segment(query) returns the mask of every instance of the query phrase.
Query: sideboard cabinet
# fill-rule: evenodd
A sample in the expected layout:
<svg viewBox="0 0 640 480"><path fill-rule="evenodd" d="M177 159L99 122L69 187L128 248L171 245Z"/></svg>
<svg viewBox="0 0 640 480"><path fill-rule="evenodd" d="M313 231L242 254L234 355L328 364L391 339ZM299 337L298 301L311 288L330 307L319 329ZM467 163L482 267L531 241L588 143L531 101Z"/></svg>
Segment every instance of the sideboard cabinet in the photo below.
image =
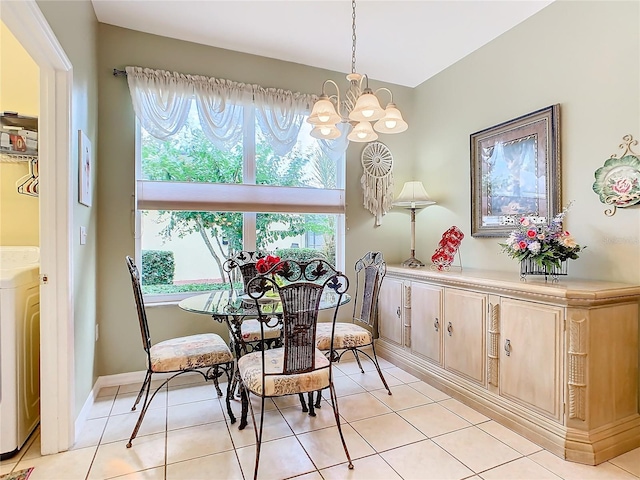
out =
<svg viewBox="0 0 640 480"><path fill-rule="evenodd" d="M375 341L378 354L410 371L424 380L567 460L595 465L640 446L638 335L640 286L607 282L574 280L547 283L534 277L521 282L516 273L477 271L445 272L389 266L379 297L379 338Z"/></svg>

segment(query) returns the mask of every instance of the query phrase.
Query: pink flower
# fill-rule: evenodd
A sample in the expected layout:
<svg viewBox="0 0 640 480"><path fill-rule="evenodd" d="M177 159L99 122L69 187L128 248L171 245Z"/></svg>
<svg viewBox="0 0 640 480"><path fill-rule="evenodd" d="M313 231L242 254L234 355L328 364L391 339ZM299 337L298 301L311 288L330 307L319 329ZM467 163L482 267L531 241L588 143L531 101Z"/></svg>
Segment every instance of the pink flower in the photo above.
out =
<svg viewBox="0 0 640 480"><path fill-rule="evenodd" d="M530 222L528 218L526 217L522 217L520 220L521 225L526 227L530 225Z"/></svg>
<svg viewBox="0 0 640 480"><path fill-rule="evenodd" d="M523 241L520 241L518 244L519 249L523 250L527 248L527 243Z"/></svg>
<svg viewBox="0 0 640 480"><path fill-rule="evenodd" d="M633 187L633 185L631 181L627 178L621 178L617 180L616 180L614 184L612 185L612 189L617 193L621 194L625 194L629 192Z"/></svg>
<svg viewBox="0 0 640 480"><path fill-rule="evenodd" d="M531 229L527 231L527 236L530 238L535 238L537 236L537 232L538 231Z"/></svg>

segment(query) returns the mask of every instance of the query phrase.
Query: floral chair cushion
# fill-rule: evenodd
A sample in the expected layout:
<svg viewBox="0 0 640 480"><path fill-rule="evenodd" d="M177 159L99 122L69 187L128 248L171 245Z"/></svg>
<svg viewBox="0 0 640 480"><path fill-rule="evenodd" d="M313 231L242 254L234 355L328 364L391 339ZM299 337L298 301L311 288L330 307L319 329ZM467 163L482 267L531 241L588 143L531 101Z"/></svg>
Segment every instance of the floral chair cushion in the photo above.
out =
<svg viewBox="0 0 640 480"><path fill-rule="evenodd" d="M221 337L216 334L200 334L167 340L153 345L150 350L151 366L151 372L169 372L213 366L213 365L231 362L233 358L230 349Z"/></svg>
<svg viewBox="0 0 640 480"><path fill-rule="evenodd" d="M254 342L262 340L260 322L254 318L249 320L244 320L241 325L241 334L244 342ZM279 338L281 334L281 323L271 327L265 323L264 328L264 339L268 339Z"/></svg>
<svg viewBox="0 0 640 480"><path fill-rule="evenodd" d="M329 368L321 368L329 366L329 362L323 354L316 348L315 355L316 370L307 373L287 375L267 375L265 379L265 396L280 396L320 390L329 386ZM255 352L242 356L238 361L238 366L241 378L248 389L256 395L262 395L262 352ZM282 373L284 360L284 348L273 348L265 351L265 365L266 373Z"/></svg>
<svg viewBox="0 0 640 480"><path fill-rule="evenodd" d="M352 323L340 322L335 323L334 344L334 349L341 349L361 347L371 344L373 340L371 332L360 326ZM330 348L332 323L318 323L316 330L316 345L319 350L329 350Z"/></svg>

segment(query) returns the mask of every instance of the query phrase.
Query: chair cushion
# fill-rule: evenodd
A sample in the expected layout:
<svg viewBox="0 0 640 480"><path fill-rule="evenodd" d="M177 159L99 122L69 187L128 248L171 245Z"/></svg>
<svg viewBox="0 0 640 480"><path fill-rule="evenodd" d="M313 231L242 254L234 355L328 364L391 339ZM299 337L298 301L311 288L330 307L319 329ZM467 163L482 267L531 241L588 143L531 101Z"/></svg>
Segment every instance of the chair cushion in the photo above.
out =
<svg viewBox="0 0 640 480"><path fill-rule="evenodd" d="M171 339L153 345L150 350L152 372L169 372L206 367L218 364L231 362L233 358L230 349L221 337L216 334L201 334Z"/></svg>
<svg viewBox="0 0 640 480"><path fill-rule="evenodd" d="M361 347L371 344L373 339L370 331L356 324L344 322L338 322L335 324L334 343L334 349L341 349ZM316 330L316 345L319 350L329 350L330 348L332 323L318 323Z"/></svg>
<svg viewBox="0 0 640 480"><path fill-rule="evenodd" d="M254 342L262 340L261 333L260 322L255 319L250 319L248 320L244 320L241 325L241 331L243 342ZM279 338L281 334L281 323L279 323L275 326L271 327L264 323L264 338L267 339Z"/></svg>
<svg viewBox="0 0 640 480"><path fill-rule="evenodd" d="M316 348L315 353L315 362L316 370L306 373L287 375L268 375L265 380L265 396L279 396L320 390L329 386L329 369L324 367L328 366L329 362L323 354ZM238 368L242 379L247 388L256 395L262 395L262 352L255 352L242 356L238 361ZM284 347L265 350L265 365L266 373L282 373L284 360Z"/></svg>

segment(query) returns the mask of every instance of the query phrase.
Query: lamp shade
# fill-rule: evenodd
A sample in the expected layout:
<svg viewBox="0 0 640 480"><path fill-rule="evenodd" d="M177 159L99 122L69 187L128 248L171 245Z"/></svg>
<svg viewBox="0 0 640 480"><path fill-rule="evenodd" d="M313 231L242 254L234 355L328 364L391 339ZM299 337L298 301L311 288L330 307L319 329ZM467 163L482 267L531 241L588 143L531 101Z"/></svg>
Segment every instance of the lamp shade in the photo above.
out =
<svg viewBox="0 0 640 480"><path fill-rule="evenodd" d="M401 192L393 203L393 205L408 208L422 208L437 203L431 199L420 181L411 181L405 183Z"/></svg>
<svg viewBox="0 0 640 480"><path fill-rule="evenodd" d="M334 125L342 120L341 118L337 113L334 105L326 95L322 95L315 103L311 113L307 120L308 123L315 125L327 125L331 124Z"/></svg>
<svg viewBox="0 0 640 480"><path fill-rule="evenodd" d="M320 139L334 139L340 137L341 133L335 125L331 124L327 125L315 125L310 134L312 137Z"/></svg>
<svg viewBox="0 0 640 480"><path fill-rule="evenodd" d="M361 122L365 121L369 122L377 120L383 117L385 112L380 105L376 96L369 90L365 90L358 98L354 107L349 116L349 120Z"/></svg>
<svg viewBox="0 0 640 480"><path fill-rule="evenodd" d="M361 121L354 127L352 131L347 137L350 141L359 142L368 142L376 140L378 136L374 131L370 123L366 121Z"/></svg>
<svg viewBox="0 0 640 480"><path fill-rule="evenodd" d="M400 111L397 109L395 104L389 103L386 108L384 117L375 123L374 128L377 132L390 134L403 132L408 129L408 124L403 119Z"/></svg>

